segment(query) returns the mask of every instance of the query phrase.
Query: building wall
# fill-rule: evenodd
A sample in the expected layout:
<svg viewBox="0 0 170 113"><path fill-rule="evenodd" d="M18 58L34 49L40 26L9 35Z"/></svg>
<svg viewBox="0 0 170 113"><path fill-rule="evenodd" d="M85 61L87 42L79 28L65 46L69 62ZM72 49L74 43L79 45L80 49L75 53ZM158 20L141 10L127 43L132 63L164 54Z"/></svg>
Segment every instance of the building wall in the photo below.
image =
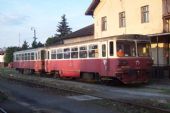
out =
<svg viewBox="0 0 170 113"><path fill-rule="evenodd" d="M78 37L69 39L65 39L64 42L64 44L67 44L77 42L85 41L89 40L94 39L94 35L89 35L91 36Z"/></svg>
<svg viewBox="0 0 170 113"><path fill-rule="evenodd" d="M95 31L95 38L99 38L117 35L128 34L149 34L162 33L163 31L163 18L162 20L163 14L163 10L162 6L163 6L162 0L101 0L101 1L95 10L94 13ZM141 23L141 7L147 5L149 5L149 23ZM119 13L125 11L126 19L126 27L122 28L119 28ZM107 18L107 29L106 31L102 31L101 28L101 18L103 17L106 16Z"/></svg>

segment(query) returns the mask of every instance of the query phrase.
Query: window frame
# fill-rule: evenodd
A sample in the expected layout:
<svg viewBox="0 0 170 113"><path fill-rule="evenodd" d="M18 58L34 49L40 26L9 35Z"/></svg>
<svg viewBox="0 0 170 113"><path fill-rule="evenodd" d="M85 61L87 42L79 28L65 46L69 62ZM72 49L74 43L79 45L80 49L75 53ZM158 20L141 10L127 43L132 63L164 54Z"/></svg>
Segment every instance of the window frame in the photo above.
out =
<svg viewBox="0 0 170 113"><path fill-rule="evenodd" d="M126 16L125 11L121 12L119 14L119 27L121 28L126 27Z"/></svg>
<svg viewBox="0 0 170 113"><path fill-rule="evenodd" d="M57 59L57 53L56 49L52 49L51 52L51 56L50 54L51 59L54 59L52 60ZM54 56L55 56L55 57L54 58Z"/></svg>
<svg viewBox="0 0 170 113"><path fill-rule="evenodd" d="M141 9L141 23L149 23L149 5L144 5L146 6L142 6Z"/></svg>
<svg viewBox="0 0 170 113"><path fill-rule="evenodd" d="M98 58L99 56L99 49L98 44L89 44L88 47L88 57L91 58ZM96 46L98 48L92 48ZM90 56L93 54L94 54L94 56Z"/></svg>
<svg viewBox="0 0 170 113"><path fill-rule="evenodd" d="M63 48L58 48L57 51L57 59L64 59L64 55ZM61 57L58 56L61 55Z"/></svg>
<svg viewBox="0 0 170 113"><path fill-rule="evenodd" d="M102 31L106 31L107 29L107 17L105 16L101 18L101 29Z"/></svg>
<svg viewBox="0 0 170 113"><path fill-rule="evenodd" d="M83 45L79 46L79 57L80 59L84 59L88 58L88 52L87 47L88 49L87 45ZM84 57L80 56L82 55L83 52L85 56ZM81 49L83 47L86 49ZM85 54L86 54L87 55L85 55Z"/></svg>
<svg viewBox="0 0 170 113"><path fill-rule="evenodd" d="M71 59L78 59L79 57L79 50L77 46L75 47L71 47ZM75 57L75 55L76 55L76 56Z"/></svg>
<svg viewBox="0 0 170 113"><path fill-rule="evenodd" d="M108 50L109 57L113 57L115 55L115 51L114 47L115 49L114 45L115 47L114 40L110 40L108 46L108 48L109 52ZM111 47L111 41L112 43L112 50Z"/></svg>
<svg viewBox="0 0 170 113"><path fill-rule="evenodd" d="M64 55L64 59L70 59L71 57L71 52L69 47L65 48L63 50Z"/></svg>
<svg viewBox="0 0 170 113"><path fill-rule="evenodd" d="M29 53L31 54L31 58L29 59L34 60L35 60L35 53L33 52Z"/></svg>

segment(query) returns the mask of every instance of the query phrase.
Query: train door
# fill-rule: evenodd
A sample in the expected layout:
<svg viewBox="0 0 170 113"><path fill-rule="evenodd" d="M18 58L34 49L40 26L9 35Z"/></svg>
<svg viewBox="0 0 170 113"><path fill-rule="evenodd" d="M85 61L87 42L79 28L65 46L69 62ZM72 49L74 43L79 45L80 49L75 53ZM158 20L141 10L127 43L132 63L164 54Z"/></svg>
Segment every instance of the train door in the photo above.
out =
<svg viewBox="0 0 170 113"><path fill-rule="evenodd" d="M100 47L100 52L101 50L100 54L101 53L100 57L101 55L101 64L100 71L101 69L100 75L103 76L107 76L108 72L108 50L107 41L103 42L101 42Z"/></svg>

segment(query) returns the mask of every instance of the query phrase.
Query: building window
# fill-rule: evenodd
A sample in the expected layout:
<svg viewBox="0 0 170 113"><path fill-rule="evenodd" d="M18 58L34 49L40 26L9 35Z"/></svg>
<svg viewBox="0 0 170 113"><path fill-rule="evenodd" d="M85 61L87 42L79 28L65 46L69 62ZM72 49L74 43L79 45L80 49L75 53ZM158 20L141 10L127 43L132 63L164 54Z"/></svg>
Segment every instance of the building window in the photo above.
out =
<svg viewBox="0 0 170 113"><path fill-rule="evenodd" d="M106 31L107 29L107 17L102 17L101 22L102 20L102 31Z"/></svg>
<svg viewBox="0 0 170 113"><path fill-rule="evenodd" d="M148 5L146 6L141 7L141 23L148 23L149 21L149 6Z"/></svg>
<svg viewBox="0 0 170 113"><path fill-rule="evenodd" d="M126 27L126 23L125 12L120 12L119 15L119 27Z"/></svg>

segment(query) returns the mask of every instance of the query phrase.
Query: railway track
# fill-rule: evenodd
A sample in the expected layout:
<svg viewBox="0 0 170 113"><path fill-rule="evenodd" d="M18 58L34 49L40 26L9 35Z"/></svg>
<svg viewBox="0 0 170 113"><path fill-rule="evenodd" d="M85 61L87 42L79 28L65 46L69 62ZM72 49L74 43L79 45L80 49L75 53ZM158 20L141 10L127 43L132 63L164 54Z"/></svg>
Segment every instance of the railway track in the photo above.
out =
<svg viewBox="0 0 170 113"><path fill-rule="evenodd" d="M2 108L0 108L0 113L8 113Z"/></svg>
<svg viewBox="0 0 170 113"><path fill-rule="evenodd" d="M149 106L148 104L139 104L132 102L121 100L112 99L103 97L104 96L100 96L96 94L90 92L77 89L71 88L61 87L51 86L47 84L42 84L41 82L37 82L37 81L35 82L34 80L30 81L32 80L25 81L24 79L24 81L20 79L13 77L6 78L5 76L6 79L21 83L29 85L32 85L34 87L49 88L55 90L59 90L61 92L65 92L65 94L69 93L70 95L70 93L74 95L76 94L77 96L77 94L80 95L87 95L95 97L109 100L115 103L122 104L128 106L132 106L136 108L140 108L145 109L149 111L151 112L149 113L170 113L170 110L157 107L153 106Z"/></svg>

